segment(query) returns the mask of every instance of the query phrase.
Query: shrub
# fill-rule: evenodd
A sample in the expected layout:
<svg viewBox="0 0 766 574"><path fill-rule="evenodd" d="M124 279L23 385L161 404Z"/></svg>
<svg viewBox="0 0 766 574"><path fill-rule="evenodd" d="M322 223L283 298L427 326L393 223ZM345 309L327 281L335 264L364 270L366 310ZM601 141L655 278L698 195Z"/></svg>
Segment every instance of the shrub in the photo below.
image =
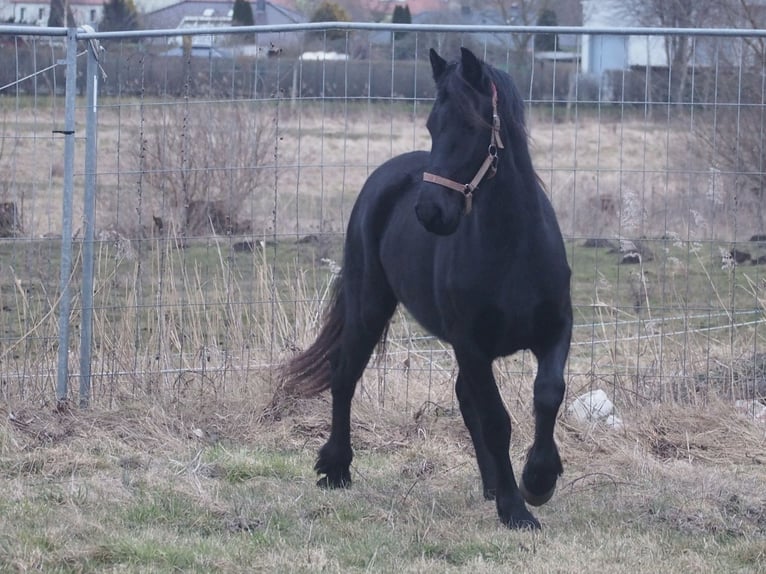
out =
<svg viewBox="0 0 766 574"><path fill-rule="evenodd" d="M250 4L247 0L235 0L233 5L232 18L233 25L248 26L254 25L254 18L252 8Z"/></svg>
<svg viewBox="0 0 766 574"><path fill-rule="evenodd" d="M216 234L238 234L250 232L252 226L251 211L267 194L258 194L274 169L273 148L275 133L273 118L265 107L257 110L247 104L234 103L230 105L169 106L147 112L143 123L147 127L144 136L145 143L137 160L144 193L145 208L155 217L155 231L182 237ZM145 223L152 220L147 214L141 217Z"/></svg>
<svg viewBox="0 0 766 574"><path fill-rule="evenodd" d="M343 7L334 2L328 1L323 1L317 8L313 14L310 21L314 23L319 22L346 22L350 21L350 17ZM345 31L341 30L328 30L315 33L315 37L321 38L325 37L329 40L339 40L345 38Z"/></svg>
<svg viewBox="0 0 766 574"><path fill-rule="evenodd" d="M109 0L104 3L103 17L99 27L100 31L118 31L133 30L139 28L139 15L133 0Z"/></svg>
<svg viewBox="0 0 766 574"><path fill-rule="evenodd" d="M558 38L556 34L536 34L534 38L534 48L536 52L547 51L556 51L558 47ZM543 9L540 14L537 21L537 26L557 26L557 17L555 11L548 9Z"/></svg>

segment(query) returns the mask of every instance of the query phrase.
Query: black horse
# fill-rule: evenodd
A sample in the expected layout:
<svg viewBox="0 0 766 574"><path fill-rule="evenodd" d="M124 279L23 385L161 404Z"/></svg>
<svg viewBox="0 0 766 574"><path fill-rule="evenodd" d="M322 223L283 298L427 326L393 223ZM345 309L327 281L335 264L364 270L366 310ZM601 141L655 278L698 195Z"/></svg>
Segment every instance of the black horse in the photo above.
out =
<svg viewBox="0 0 766 574"><path fill-rule="evenodd" d="M314 470L323 476L317 485L330 488L345 487L351 484L350 404L358 381L377 343L382 339L399 301L426 329L453 347L459 369L455 387L461 412L473 441L486 499L495 499L500 520L511 528L539 528L539 523L524 504L541 505L550 499L563 468L553 436L556 417L565 392L563 372L569 349L572 323L570 276L563 240L553 210L530 159L522 99L509 76L476 58L468 49L461 49L460 61L448 63L431 49L430 60L438 94L427 122L432 141L431 152L417 151L397 156L376 169L367 180L353 208L347 230L343 266L317 340L284 367L285 393L309 395L330 387L332 395L332 424L330 437L320 451ZM539 363L534 385L535 436L518 486L509 457L511 426L493 375L492 360L524 349L531 350Z"/></svg>

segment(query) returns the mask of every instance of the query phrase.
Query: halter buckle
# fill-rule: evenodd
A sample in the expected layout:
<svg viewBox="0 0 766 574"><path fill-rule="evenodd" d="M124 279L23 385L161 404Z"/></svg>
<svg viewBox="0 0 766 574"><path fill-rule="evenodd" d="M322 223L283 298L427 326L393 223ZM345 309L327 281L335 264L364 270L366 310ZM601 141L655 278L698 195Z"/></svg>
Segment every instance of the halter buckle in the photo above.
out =
<svg viewBox="0 0 766 574"><path fill-rule="evenodd" d="M498 147L492 142L488 147L488 155L490 159L489 174L490 179L496 175L499 158L498 157Z"/></svg>

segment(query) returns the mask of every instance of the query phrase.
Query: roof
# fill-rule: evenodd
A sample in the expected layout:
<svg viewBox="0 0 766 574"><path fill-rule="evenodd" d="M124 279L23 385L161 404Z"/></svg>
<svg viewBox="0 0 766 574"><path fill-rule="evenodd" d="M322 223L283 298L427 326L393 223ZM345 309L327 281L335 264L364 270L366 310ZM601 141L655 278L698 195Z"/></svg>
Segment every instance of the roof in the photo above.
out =
<svg viewBox="0 0 766 574"><path fill-rule="evenodd" d="M69 7L75 8L78 6L103 6L105 0L69 0ZM43 5L49 8L50 4L50 0L5 0L10 4L23 4L28 6L33 5Z"/></svg>
<svg viewBox="0 0 766 574"><path fill-rule="evenodd" d="M229 17L233 7L233 0L181 0L175 4L144 14L142 21L143 27L150 29L173 29L179 26L184 17ZM282 6L266 0L266 13L259 13L256 9L256 1L250 1L256 25L272 25L298 23L305 22L305 18L300 14Z"/></svg>
<svg viewBox="0 0 766 574"><path fill-rule="evenodd" d="M373 15L392 15L396 6L408 7L412 16L427 12L438 12L454 8L457 3L453 0L359 0L359 3Z"/></svg>
<svg viewBox="0 0 766 574"><path fill-rule="evenodd" d="M503 21L502 16L498 10L490 8L486 9L472 10L465 11L460 9L456 10L429 11L418 14L413 17L413 23L446 24L473 25L502 25Z"/></svg>

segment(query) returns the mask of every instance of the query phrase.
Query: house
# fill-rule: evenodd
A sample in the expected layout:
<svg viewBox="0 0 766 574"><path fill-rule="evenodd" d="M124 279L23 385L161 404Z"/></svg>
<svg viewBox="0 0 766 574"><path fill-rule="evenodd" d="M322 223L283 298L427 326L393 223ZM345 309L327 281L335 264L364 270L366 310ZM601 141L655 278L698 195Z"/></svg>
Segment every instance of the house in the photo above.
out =
<svg viewBox="0 0 766 574"><path fill-rule="evenodd" d="M207 25L216 26L227 21L230 26L233 7L233 0L178 0L173 3L152 11L144 12L142 19L143 27L149 29L176 29L186 17L187 27L193 27L195 21L202 25L202 20L207 20ZM268 0L252 0L251 4L255 25L275 25L301 23L307 21L301 14L278 3Z"/></svg>
<svg viewBox="0 0 766 574"><path fill-rule="evenodd" d="M141 22L143 28L158 29L176 29L186 17L186 27L202 26L202 19L208 19L207 25L230 25L233 0L134 0L137 10L142 17ZM0 0L0 21L23 25L47 26L50 9L50 0ZM307 21L297 10L294 0L251 0L255 24L263 25L268 24L273 25L299 23ZM98 23L102 20L104 3L108 0L68 0L68 5L72 10L77 24L88 24L97 29Z"/></svg>
<svg viewBox="0 0 766 574"><path fill-rule="evenodd" d="M376 20L389 19L396 5L409 6L413 24L439 24L477 26L534 25L539 14L534 10L524 14L517 2L506 3L507 10L502 11L497 3L487 2L482 5L464 0L361 0L368 8L372 14L383 14L387 16L375 17ZM559 0L555 6L558 24L564 26L578 26L582 24L582 13L580 0ZM510 34L479 32L470 36L479 45L513 48L516 44ZM559 45L563 50L574 51L577 44L577 38L572 35L559 35ZM379 32L372 36L372 44L386 44L391 42L391 32Z"/></svg>
<svg viewBox="0 0 766 574"><path fill-rule="evenodd" d="M148 14L156 12L160 10L180 3L179 0L134 0L135 6L141 14ZM271 3L293 12L298 12L296 0L275 0ZM252 0L253 11L255 14L256 5L255 7L256 1ZM228 1L233 6L233 0Z"/></svg>
<svg viewBox="0 0 766 574"><path fill-rule="evenodd" d="M407 6L413 18L418 15L428 12L434 13L455 10L459 10L463 2L456 0L359 0L360 7L365 10L373 20L378 22L385 21L390 21L396 6Z"/></svg>
<svg viewBox="0 0 766 574"><path fill-rule="evenodd" d="M233 0L181 0L151 12L143 13L142 26L147 29L175 29L188 30L201 27L210 28L228 28L232 26ZM267 0L253 0L251 4L255 25L277 25L301 23L307 21L303 15L280 4ZM259 33L256 38L256 44L251 51L255 55L274 46L285 47L291 42L296 42L300 39L295 34L287 40L284 34L272 33ZM196 35L191 38L192 46L211 47L225 42L225 36ZM170 44L181 44L181 36L168 39ZM250 53L241 46L239 54Z"/></svg>
<svg viewBox="0 0 766 574"><path fill-rule="evenodd" d="M47 26L50 13L50 0L0 0L0 20L20 25L28 25ZM69 0L68 5L71 9L77 24L87 24L95 27L103 16L103 6L104 0Z"/></svg>
<svg viewBox="0 0 766 574"><path fill-rule="evenodd" d="M610 70L623 70L638 66L668 66L668 60L663 38L659 36L633 36L613 34L593 34L583 36L581 51L581 69L583 73L599 76ZM637 26L638 22L630 20L623 3L599 0L583 0L583 28L600 28Z"/></svg>
<svg viewBox="0 0 766 574"><path fill-rule="evenodd" d="M607 34L587 34L582 41L582 72L599 76L611 70L667 68L682 61L686 66L711 67L722 60L737 62L743 56L741 43L736 39L729 40L710 36L699 36L682 46L683 53L674 53L675 45L663 36ZM712 27L753 28L766 22L766 0L746 0L737 6L743 11L738 13L736 6L717 13L713 4L700 4L692 14L684 14L687 21L675 24L676 27ZM625 27L641 26L660 27L664 23L650 11L639 17L636 6L622 0L583 0L583 27L590 28Z"/></svg>

